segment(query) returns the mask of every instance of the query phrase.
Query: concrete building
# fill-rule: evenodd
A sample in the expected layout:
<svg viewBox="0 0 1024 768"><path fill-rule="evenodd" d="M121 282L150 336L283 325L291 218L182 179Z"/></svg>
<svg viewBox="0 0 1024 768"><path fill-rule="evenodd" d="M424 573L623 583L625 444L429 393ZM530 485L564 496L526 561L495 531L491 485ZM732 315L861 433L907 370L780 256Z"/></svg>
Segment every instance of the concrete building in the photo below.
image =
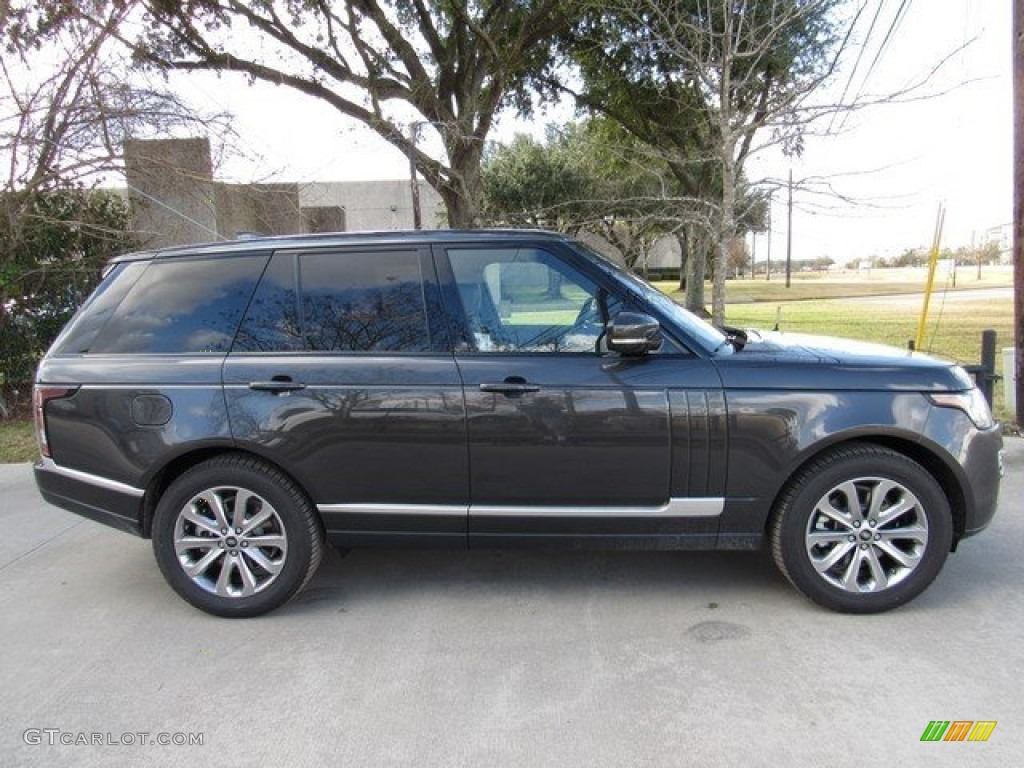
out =
<svg viewBox="0 0 1024 768"><path fill-rule="evenodd" d="M132 140L124 143L127 193L132 203L136 231L143 247L154 248L234 238L240 233L253 232L270 235L322 232L409 229L413 227L412 193L409 179L374 181L254 184L229 184L213 179L209 140L202 138L157 140ZM439 194L421 179L418 184L423 228L444 226L444 209Z"/></svg>

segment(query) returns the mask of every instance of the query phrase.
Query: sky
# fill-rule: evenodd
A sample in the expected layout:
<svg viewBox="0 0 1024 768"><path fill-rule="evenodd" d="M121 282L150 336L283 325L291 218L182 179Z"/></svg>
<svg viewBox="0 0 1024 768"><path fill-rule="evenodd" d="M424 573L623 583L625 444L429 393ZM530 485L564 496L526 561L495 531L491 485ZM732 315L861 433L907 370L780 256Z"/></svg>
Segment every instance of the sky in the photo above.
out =
<svg viewBox="0 0 1024 768"><path fill-rule="evenodd" d="M791 169L794 177L793 259L830 257L840 264L857 258L886 257L931 244L939 205L946 207L942 246L954 248L984 242L1012 220L1012 108L1010 0L907 0L905 14L871 67L903 0L879 0L881 9L875 29L868 35L868 26L879 4L872 1L859 22L857 36L868 43L856 69L852 54L826 99L847 87L847 99L893 93L922 80L944 59L944 64L911 99L869 107L822 126L821 135L810 136L800 158L785 158L771 151L752 157L746 170L750 179L783 186ZM217 173L233 181L331 181L407 178L408 166L404 156L370 131L309 98L266 84L249 85L240 76L176 75L173 82L201 108L231 111L243 152L224 161ZM550 109L527 124L510 114L501 117L491 138L507 142L517 131L542 135L544 124L572 119L572 110L564 106ZM787 240L785 190L780 188L773 201L771 251L773 260L784 257ZM768 249L767 235L761 235L754 246L756 260L762 260ZM824 184L838 194L820 194Z"/></svg>

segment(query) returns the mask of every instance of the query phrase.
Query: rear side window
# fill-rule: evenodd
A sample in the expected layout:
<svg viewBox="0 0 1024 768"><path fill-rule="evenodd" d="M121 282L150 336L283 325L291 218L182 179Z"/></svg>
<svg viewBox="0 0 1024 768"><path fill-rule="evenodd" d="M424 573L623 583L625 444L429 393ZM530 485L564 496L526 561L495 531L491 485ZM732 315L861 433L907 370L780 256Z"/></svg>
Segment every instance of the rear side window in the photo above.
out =
<svg viewBox="0 0 1024 768"><path fill-rule="evenodd" d="M241 352L415 352L446 351L446 341L438 323L430 320L439 315L437 282L426 272L425 261L418 251L333 252L276 255L261 282L239 331L234 350Z"/></svg>
<svg viewBox="0 0 1024 768"><path fill-rule="evenodd" d="M92 353L167 353L190 354L226 352L230 347L239 323L268 257L262 255L199 259L178 259L152 262L124 298L89 348Z"/></svg>
<svg viewBox="0 0 1024 768"><path fill-rule="evenodd" d="M70 321L64 335L56 341L54 348L55 354L88 352L95 339L129 291L145 270L149 262L140 261L119 264L106 276L89 299L82 307L77 316Z"/></svg>

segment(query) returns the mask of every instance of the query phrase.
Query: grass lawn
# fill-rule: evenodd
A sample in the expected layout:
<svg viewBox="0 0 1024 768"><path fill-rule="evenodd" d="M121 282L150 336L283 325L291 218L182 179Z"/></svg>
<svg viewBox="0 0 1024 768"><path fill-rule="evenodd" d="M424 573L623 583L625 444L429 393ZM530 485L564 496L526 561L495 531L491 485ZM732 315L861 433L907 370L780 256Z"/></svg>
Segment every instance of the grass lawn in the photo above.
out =
<svg viewBox="0 0 1024 768"><path fill-rule="evenodd" d="M11 420L0 422L0 463L10 463L31 462L36 460L38 456L38 448L35 437L33 423L29 420Z"/></svg>
<svg viewBox="0 0 1024 768"><path fill-rule="evenodd" d="M791 286L787 289L782 275L773 275L769 282L763 278L728 280L726 287L726 303L774 302L916 293L922 291L926 281L926 270L922 268L878 269L868 271L850 270L821 273L797 273L792 276ZM1008 286L1013 284L1012 267L984 267L979 280L975 269L960 267L955 287L945 274L936 275L935 286L936 292L945 287L955 291ZM678 300L682 299L678 281L657 281L654 285ZM711 299L711 283L705 283L705 295L709 306Z"/></svg>
<svg viewBox="0 0 1024 768"><path fill-rule="evenodd" d="M908 341L916 336L920 307L918 301L905 305L899 303L865 303L835 299L774 304L743 304L727 306L727 324L750 328L773 328L778 317L780 330L795 332L837 336L876 342L906 348ZM922 350L964 364L980 363L981 331L993 328L997 333L996 373L1002 374L1002 348L1013 345L1013 299L957 301L944 304L937 295L933 300ZM1002 382L996 382L993 410L1002 421L1007 421Z"/></svg>
<svg viewBox="0 0 1024 768"><path fill-rule="evenodd" d="M921 306L920 299L864 302L848 300L863 297L880 297L921 292L925 283L925 268L908 269L877 269L866 272L850 270L844 273L794 274L791 287L787 289L781 276L772 275L772 281L746 279L727 281L726 324L744 328L773 329L777 322L781 331L837 336L904 347L916 336ZM946 275L937 275L922 350L966 365L980 362L981 331L993 328L997 333L996 373L1002 375L1002 348L1013 346L1013 299L944 300L943 290L953 293L966 290L1013 286L1012 267L983 267L980 280L974 267L959 267L955 287ZM1008 422L1001 381L995 385L994 410L1001 421ZM655 285L678 300L683 299L676 282L660 282ZM706 296L710 304L711 286L706 284Z"/></svg>

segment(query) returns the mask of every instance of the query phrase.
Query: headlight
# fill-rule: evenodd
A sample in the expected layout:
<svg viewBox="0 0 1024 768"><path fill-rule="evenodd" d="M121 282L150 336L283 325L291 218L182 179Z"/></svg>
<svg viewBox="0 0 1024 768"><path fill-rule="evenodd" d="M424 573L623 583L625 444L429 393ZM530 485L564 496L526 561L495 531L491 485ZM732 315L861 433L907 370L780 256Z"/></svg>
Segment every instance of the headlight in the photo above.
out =
<svg viewBox="0 0 1024 768"><path fill-rule="evenodd" d="M940 407L955 408L964 412L979 429L988 429L994 426L995 422L988 404L980 390L976 388L961 392L941 393L929 393L928 397L933 404Z"/></svg>

